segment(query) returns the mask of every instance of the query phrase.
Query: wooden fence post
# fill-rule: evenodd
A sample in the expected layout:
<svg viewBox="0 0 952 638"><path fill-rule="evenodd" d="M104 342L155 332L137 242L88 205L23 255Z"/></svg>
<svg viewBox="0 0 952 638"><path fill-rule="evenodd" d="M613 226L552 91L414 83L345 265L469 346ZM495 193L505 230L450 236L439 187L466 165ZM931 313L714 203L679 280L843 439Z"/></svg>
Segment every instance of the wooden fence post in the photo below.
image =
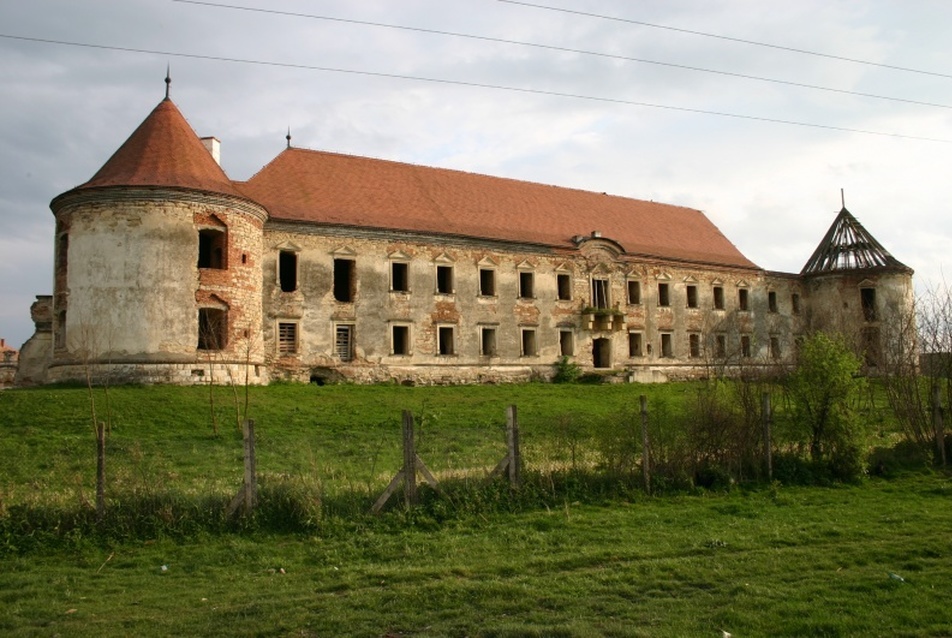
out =
<svg viewBox="0 0 952 638"><path fill-rule="evenodd" d="M651 491L650 456L650 445L648 431L648 420L647 399L645 395L640 395L639 399L640 403L642 446L642 469L645 492L650 495Z"/></svg>
<svg viewBox="0 0 952 638"><path fill-rule="evenodd" d="M518 426L517 409L516 405L510 405L507 409L507 441L509 461L508 474L511 486L518 488L521 484L521 456L519 442L519 433Z"/></svg>
<svg viewBox="0 0 952 638"><path fill-rule="evenodd" d="M248 418L243 424L244 472L242 487L230 503L226 511L229 516L235 513L241 507L245 514L250 514L253 510L257 503L256 461L255 450L254 420Z"/></svg>
<svg viewBox="0 0 952 638"><path fill-rule="evenodd" d="M413 417L412 413L408 410L404 410L402 414L403 452L404 458L403 469L405 489L405 502L408 507L416 504L417 500L416 467L416 458Z"/></svg>
<svg viewBox="0 0 952 638"><path fill-rule="evenodd" d="M97 522L103 522L105 511L105 423L99 422L96 427L97 449L97 469L96 492L96 516Z"/></svg>
<svg viewBox="0 0 952 638"><path fill-rule="evenodd" d="M763 435L764 451L768 480L772 480L772 434L771 430L772 422L772 416L770 396L768 392L763 392L762 397L762 419Z"/></svg>
<svg viewBox="0 0 952 638"><path fill-rule="evenodd" d="M937 450L937 459L943 468L946 464L945 443L943 410L941 404L941 398L940 389L937 384L933 389L932 404L933 402L933 426L935 439L935 443Z"/></svg>

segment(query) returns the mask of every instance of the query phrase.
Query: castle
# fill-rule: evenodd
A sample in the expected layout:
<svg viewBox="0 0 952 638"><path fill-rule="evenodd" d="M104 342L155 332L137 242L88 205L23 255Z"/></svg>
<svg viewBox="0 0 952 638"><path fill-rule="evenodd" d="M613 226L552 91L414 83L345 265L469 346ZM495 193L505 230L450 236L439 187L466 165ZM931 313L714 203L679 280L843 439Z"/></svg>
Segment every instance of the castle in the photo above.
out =
<svg viewBox="0 0 952 638"><path fill-rule="evenodd" d="M496 177L297 148L290 145L246 182L232 181L218 164L220 144L216 138L199 138L167 95L90 180L52 199L51 208L56 220L53 295L38 297L32 309L36 332L21 350L17 382L23 385L87 379L105 382L265 384L272 380L443 383L516 381L549 376L564 356L584 369L639 382L707 375L711 366L782 365L795 360L797 338L809 331L831 327L855 335L869 365L875 366L884 343L883 322L912 308L912 270L893 258L844 207L801 273L770 272L749 261L699 210Z"/></svg>

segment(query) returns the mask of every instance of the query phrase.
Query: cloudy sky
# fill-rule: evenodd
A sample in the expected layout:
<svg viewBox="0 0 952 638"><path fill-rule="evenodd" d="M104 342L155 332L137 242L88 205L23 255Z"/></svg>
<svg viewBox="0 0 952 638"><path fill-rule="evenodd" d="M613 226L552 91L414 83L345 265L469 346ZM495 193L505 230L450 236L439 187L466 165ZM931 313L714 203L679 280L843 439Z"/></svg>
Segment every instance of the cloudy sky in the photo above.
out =
<svg viewBox="0 0 952 638"><path fill-rule="evenodd" d="M952 133L952 3L942 0L879 1L643 0L230 0L231 4L169 0L0 0L0 336L17 347L33 332L28 309L35 295L52 292L52 221L49 200L90 178L164 96L166 66L171 65L171 96L199 135L215 135L222 141L223 167L233 179L246 179L282 150L289 127L294 145L523 179L693 207L703 210L750 260L767 269L798 273L838 212L844 188L847 208L899 259L915 269L918 289L936 285L951 271Z"/></svg>

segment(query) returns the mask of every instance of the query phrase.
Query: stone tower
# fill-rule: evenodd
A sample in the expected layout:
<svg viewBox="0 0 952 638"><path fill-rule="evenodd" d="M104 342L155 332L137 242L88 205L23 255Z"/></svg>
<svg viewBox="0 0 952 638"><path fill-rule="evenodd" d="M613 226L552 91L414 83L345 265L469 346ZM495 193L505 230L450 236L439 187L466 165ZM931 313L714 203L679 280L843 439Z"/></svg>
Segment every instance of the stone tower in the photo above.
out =
<svg viewBox="0 0 952 638"><path fill-rule="evenodd" d="M853 343L857 352L862 354L867 367L871 372L886 360L905 355L915 346L913 307L912 269L898 261L876 240L844 206L819 245L800 273L809 304L808 324L811 329L840 333Z"/></svg>
<svg viewBox="0 0 952 638"><path fill-rule="evenodd" d="M96 381L203 383L266 383L268 375L263 365L261 300L263 227L268 211L238 191L216 161L217 141L210 137L207 146L193 131L177 107L167 96L89 181L55 198L50 205L56 221L53 309L53 344L48 381L84 379L88 373Z"/></svg>

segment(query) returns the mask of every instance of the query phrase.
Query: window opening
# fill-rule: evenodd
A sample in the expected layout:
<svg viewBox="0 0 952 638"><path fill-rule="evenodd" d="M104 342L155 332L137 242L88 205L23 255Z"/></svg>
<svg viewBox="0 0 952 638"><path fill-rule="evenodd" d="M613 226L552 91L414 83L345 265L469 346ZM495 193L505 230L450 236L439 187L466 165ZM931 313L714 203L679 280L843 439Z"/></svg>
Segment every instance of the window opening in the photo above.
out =
<svg viewBox="0 0 952 638"><path fill-rule="evenodd" d="M451 266L442 265L437 267L436 275L437 279L437 293L442 294L452 294L454 290L453 285L453 267Z"/></svg>
<svg viewBox="0 0 952 638"><path fill-rule="evenodd" d="M522 356L537 356L536 330L532 329L523 329L521 332L521 340L522 344L521 351Z"/></svg>
<svg viewBox="0 0 952 638"><path fill-rule="evenodd" d="M738 303L740 311L749 311L749 295L747 289L742 288L738 290Z"/></svg>
<svg viewBox="0 0 952 638"><path fill-rule="evenodd" d="M404 262L391 262L391 291L398 292L409 292L409 281L408 264Z"/></svg>
<svg viewBox="0 0 952 638"><path fill-rule="evenodd" d="M801 311L800 304L800 295L794 292L791 296L792 311L794 315L799 315Z"/></svg>
<svg viewBox="0 0 952 638"><path fill-rule="evenodd" d="M670 303L669 292L669 285L666 283L658 283L658 305L664 307L668 307Z"/></svg>
<svg viewBox="0 0 952 638"><path fill-rule="evenodd" d="M410 353L409 326L401 325L394 325L392 328L392 354L397 355L407 355Z"/></svg>
<svg viewBox="0 0 952 638"><path fill-rule="evenodd" d="M863 316L865 321L870 322L877 320L876 303L876 292L875 288L861 288L861 301Z"/></svg>
<svg viewBox="0 0 952 638"><path fill-rule="evenodd" d="M354 354L354 327L351 325L337 325L335 332L335 355L342 361L352 361Z"/></svg>
<svg viewBox="0 0 952 638"><path fill-rule="evenodd" d="M661 356L665 358L669 358L673 357L673 352L672 337L671 333L661 333Z"/></svg>
<svg viewBox="0 0 952 638"><path fill-rule="evenodd" d="M775 336L771 336L769 340L769 346L771 358L775 360L781 358L780 342L779 338Z"/></svg>
<svg viewBox="0 0 952 638"><path fill-rule="evenodd" d="M629 305L637 305L641 304L641 291L640 282L630 280L627 282L628 302Z"/></svg>
<svg viewBox="0 0 952 638"><path fill-rule="evenodd" d="M724 310L724 300L723 287L719 286L715 286L713 289L713 294L714 308L718 310Z"/></svg>
<svg viewBox="0 0 952 638"><path fill-rule="evenodd" d="M496 296L495 274L495 270L491 269L481 268L479 271L479 294L482 296Z"/></svg>
<svg viewBox="0 0 952 638"><path fill-rule="evenodd" d="M443 326L438 328L438 354L446 356L455 354L454 333L454 328L451 326Z"/></svg>
<svg viewBox="0 0 952 638"><path fill-rule="evenodd" d="M700 335L696 333L689 334L689 349L690 357L697 358L701 356L701 352Z"/></svg>
<svg viewBox="0 0 952 638"><path fill-rule="evenodd" d="M777 295L775 291L768 291L768 311L774 313L778 311L777 299Z"/></svg>
<svg viewBox="0 0 952 638"><path fill-rule="evenodd" d="M294 292L297 288L297 253L290 251L279 251L279 280L282 292Z"/></svg>
<svg viewBox="0 0 952 638"><path fill-rule="evenodd" d="M610 307L609 290L609 280L600 278L596 279L592 278L592 306L597 309L605 309Z"/></svg>
<svg viewBox="0 0 952 638"><path fill-rule="evenodd" d="M215 229L201 229L199 232L199 245L198 268L211 269L227 269L226 258L227 236L225 231Z"/></svg>
<svg viewBox="0 0 952 638"><path fill-rule="evenodd" d="M282 322L278 324L278 352L283 355L288 354L293 354L297 353L298 349L297 330L298 324L291 322Z"/></svg>
<svg viewBox="0 0 952 638"><path fill-rule="evenodd" d="M64 348L66 345L67 310L63 310L58 313L57 328L55 335L54 344L56 348Z"/></svg>
<svg viewBox="0 0 952 638"><path fill-rule="evenodd" d="M521 271L519 274L519 298L530 299L534 297L534 272Z"/></svg>
<svg viewBox="0 0 952 638"><path fill-rule="evenodd" d="M198 319L198 350L223 350L227 340L227 311L215 308L200 308Z"/></svg>
<svg viewBox="0 0 952 638"><path fill-rule="evenodd" d="M481 352L482 355L491 357L496 355L496 329L491 327L483 327L480 334Z"/></svg>
<svg viewBox="0 0 952 638"><path fill-rule="evenodd" d="M698 308L697 287L694 285L688 285L686 289L686 299L688 308Z"/></svg>
<svg viewBox="0 0 952 638"><path fill-rule="evenodd" d="M562 330L559 334L560 356L574 356L574 336L571 330Z"/></svg>
<svg viewBox="0 0 952 638"><path fill-rule="evenodd" d="M715 341L716 355L717 358L722 359L726 357L726 335L716 335Z"/></svg>
<svg viewBox="0 0 952 638"><path fill-rule="evenodd" d="M571 300L571 276L567 274L557 274L557 296L558 300Z"/></svg>
<svg viewBox="0 0 952 638"><path fill-rule="evenodd" d="M592 351L593 357L593 366L596 368L611 368L611 341L606 338L593 339L593 347Z"/></svg>
<svg viewBox="0 0 952 638"><path fill-rule="evenodd" d="M639 357L643 356L642 334L637 332L631 332L628 336L628 341L629 357Z"/></svg>
<svg viewBox="0 0 952 638"><path fill-rule="evenodd" d="M355 294L355 261L348 259L334 259L334 299L340 302L353 302Z"/></svg>
<svg viewBox="0 0 952 638"><path fill-rule="evenodd" d="M751 341L750 336L746 335L741 335L741 356L745 358L751 358Z"/></svg>

